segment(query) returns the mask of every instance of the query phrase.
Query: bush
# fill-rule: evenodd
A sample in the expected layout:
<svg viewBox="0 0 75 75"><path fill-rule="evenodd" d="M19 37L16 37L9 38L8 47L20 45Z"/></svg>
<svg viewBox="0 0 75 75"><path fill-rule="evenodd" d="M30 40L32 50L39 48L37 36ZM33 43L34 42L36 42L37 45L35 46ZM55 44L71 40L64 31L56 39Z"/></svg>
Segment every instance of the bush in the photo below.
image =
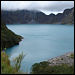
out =
<svg viewBox="0 0 75 75"><path fill-rule="evenodd" d="M49 63L47 62L43 62L39 63L35 63L32 67L32 72L30 73L35 74L73 74L74 72L74 65L70 66L66 64L64 64L53 66L49 66Z"/></svg>
<svg viewBox="0 0 75 75"><path fill-rule="evenodd" d="M10 61L9 61L8 57L5 52L2 51L1 54L1 74L12 74L17 72L16 69L15 69L10 65Z"/></svg>
<svg viewBox="0 0 75 75"><path fill-rule="evenodd" d="M74 56L73 52L70 56L70 58L73 58L74 60Z"/></svg>
<svg viewBox="0 0 75 75"><path fill-rule="evenodd" d="M15 59L15 66L13 68L10 64L10 62L8 58L8 57L4 51L1 51L1 74L21 74L23 72L18 72L21 66L21 62L24 57L23 53L21 54L16 58Z"/></svg>
<svg viewBox="0 0 75 75"><path fill-rule="evenodd" d="M24 55L22 51L22 54L21 54L14 59L14 67L17 71L17 73L20 69L21 65L21 63L25 55Z"/></svg>

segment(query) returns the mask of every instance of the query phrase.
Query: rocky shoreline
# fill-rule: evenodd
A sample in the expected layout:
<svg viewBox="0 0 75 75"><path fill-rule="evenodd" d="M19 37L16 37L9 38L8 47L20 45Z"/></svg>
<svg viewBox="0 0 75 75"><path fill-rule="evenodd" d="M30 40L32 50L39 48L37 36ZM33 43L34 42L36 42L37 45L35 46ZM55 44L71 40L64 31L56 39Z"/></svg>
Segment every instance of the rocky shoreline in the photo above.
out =
<svg viewBox="0 0 75 75"><path fill-rule="evenodd" d="M46 61L43 61L39 63L36 63L32 66L32 70L31 74L74 74L74 52L69 52L67 53L66 53L62 55L55 57Z"/></svg>
<svg viewBox="0 0 75 75"><path fill-rule="evenodd" d="M74 52L70 52L66 53L64 55L58 56L54 58L48 60L50 66L61 65L62 64L66 64L70 65L70 66L74 64Z"/></svg>

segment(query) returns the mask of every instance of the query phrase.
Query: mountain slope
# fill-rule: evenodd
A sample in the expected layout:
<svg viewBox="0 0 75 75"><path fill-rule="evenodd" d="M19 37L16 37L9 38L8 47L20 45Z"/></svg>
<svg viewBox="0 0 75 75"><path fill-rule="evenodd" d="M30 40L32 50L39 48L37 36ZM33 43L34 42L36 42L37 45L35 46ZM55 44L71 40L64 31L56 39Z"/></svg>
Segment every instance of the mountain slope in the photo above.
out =
<svg viewBox="0 0 75 75"><path fill-rule="evenodd" d="M73 24L74 22L74 7L70 9L65 9L63 13L58 13L57 15L53 14L47 15L42 12L38 11L34 11L24 10L10 11L6 11L2 10L1 13L1 19L5 19L5 23L8 24L35 24L33 23L38 24L36 23L41 24Z"/></svg>
<svg viewBox="0 0 75 75"><path fill-rule="evenodd" d="M1 47L2 49L10 47L14 45L20 44L18 43L21 41L22 37L18 35L17 35L6 27L6 26L2 21L1 24Z"/></svg>
<svg viewBox="0 0 75 75"><path fill-rule="evenodd" d="M72 11L68 13L62 20L62 24L74 24L74 8L70 9L66 9L70 11Z"/></svg>

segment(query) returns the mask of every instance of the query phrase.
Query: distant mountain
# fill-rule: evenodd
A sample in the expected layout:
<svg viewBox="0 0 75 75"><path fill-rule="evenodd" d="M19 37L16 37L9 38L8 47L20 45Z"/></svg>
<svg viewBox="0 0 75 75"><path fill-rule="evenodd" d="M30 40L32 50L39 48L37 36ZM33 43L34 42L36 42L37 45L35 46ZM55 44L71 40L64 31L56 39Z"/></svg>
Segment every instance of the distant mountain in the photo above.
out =
<svg viewBox="0 0 75 75"><path fill-rule="evenodd" d="M1 22L1 47L2 49L11 47L12 46L19 44L20 40L21 42L22 37L16 34L7 28L5 24L3 23L5 22Z"/></svg>
<svg viewBox="0 0 75 75"><path fill-rule="evenodd" d="M8 11L2 10L1 13L1 19L5 19L5 23L8 24L73 24L74 22L74 6L73 8L64 10L64 12L62 13L58 13L57 15L53 14L47 15L42 12L38 11L34 11L24 10L10 11Z"/></svg>
<svg viewBox="0 0 75 75"><path fill-rule="evenodd" d="M62 24L74 24L74 8L70 9L66 9L64 12L65 15L63 19L62 20Z"/></svg>

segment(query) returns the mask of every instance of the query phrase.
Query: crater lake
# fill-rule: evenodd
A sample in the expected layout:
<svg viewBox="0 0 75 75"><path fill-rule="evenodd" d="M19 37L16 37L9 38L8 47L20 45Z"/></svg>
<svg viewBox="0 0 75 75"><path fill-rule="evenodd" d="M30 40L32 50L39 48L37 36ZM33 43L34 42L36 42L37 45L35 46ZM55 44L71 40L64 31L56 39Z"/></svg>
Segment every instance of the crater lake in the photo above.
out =
<svg viewBox="0 0 75 75"><path fill-rule="evenodd" d="M31 66L35 63L42 62L40 61L45 61L51 58L62 55L63 54L69 52L74 51L74 25L63 25L51 24L53 25L49 24L11 24L13 25L9 24L11 25L7 25L8 28L17 34L22 36L23 38L21 42L19 44L7 49L6 52L9 56L10 61L12 62L14 58L23 52L23 54L25 54L26 55L23 60L21 64L21 71L26 72L30 72L31 70Z"/></svg>

